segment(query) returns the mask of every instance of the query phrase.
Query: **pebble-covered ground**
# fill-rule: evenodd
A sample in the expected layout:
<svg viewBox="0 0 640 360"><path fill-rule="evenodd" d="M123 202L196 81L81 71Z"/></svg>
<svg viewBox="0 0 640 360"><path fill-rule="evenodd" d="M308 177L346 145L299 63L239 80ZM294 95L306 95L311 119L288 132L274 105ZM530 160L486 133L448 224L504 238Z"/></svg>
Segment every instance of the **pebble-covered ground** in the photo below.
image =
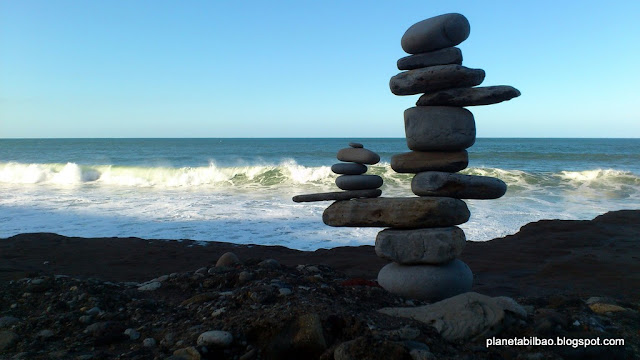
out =
<svg viewBox="0 0 640 360"><path fill-rule="evenodd" d="M433 327L413 320L392 317L376 312L380 308L394 306L420 306L426 303L399 298L381 289L375 282L350 278L325 266L315 265L285 266L272 259L258 260L247 259L242 265L204 267L192 272L166 274L145 283L117 283L91 279L82 280L64 276L46 276L31 273L27 278L0 283L0 359L7 359L305 359L560 359L640 359L640 304L619 302L612 298L589 299L561 296L515 298L528 312L526 319L515 322L494 337L500 338L525 337L552 338L618 338L626 340L624 346L595 346L573 348L569 346L502 346L486 347L486 336L454 343L444 340Z"/></svg>

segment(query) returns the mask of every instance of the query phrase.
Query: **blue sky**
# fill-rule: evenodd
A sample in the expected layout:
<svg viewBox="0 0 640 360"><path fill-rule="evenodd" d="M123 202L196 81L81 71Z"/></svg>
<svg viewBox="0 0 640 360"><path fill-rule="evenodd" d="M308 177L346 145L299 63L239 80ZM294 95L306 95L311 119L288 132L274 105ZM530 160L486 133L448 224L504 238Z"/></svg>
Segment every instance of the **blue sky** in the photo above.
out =
<svg viewBox="0 0 640 360"><path fill-rule="evenodd" d="M396 97L389 92L388 79L397 73L396 60L404 55L399 40L409 25L426 18L448 12L462 12L471 22L471 36L461 44L465 66L486 70L484 85L515 85L523 96L501 104L469 108L475 114L478 137L640 137L639 83L640 79L640 1L404 1L400 2L342 1L138 1L0 0L0 138L50 137L404 137L402 112L416 102L418 96Z"/></svg>

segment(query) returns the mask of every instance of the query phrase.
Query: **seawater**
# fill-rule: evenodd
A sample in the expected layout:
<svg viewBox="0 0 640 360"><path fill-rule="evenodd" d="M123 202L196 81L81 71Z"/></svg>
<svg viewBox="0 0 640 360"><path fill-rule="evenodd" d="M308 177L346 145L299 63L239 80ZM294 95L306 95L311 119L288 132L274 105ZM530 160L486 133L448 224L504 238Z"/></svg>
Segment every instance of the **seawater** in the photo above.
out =
<svg viewBox="0 0 640 360"><path fill-rule="evenodd" d="M396 174L389 166L391 155L408 151L404 139L331 139L0 139L0 238L28 232L53 232L69 236L96 237L130 237L219 241L246 244L279 245L305 250L367 244L373 244L379 228L335 228L324 225L321 219L322 212L331 202L292 203L291 196L314 192L337 191L330 166L336 162L335 153L352 141L357 141L381 155L381 163L370 167L369 172L384 177L383 196L413 196L410 190L411 174ZM589 219L611 210L640 208L640 139L479 139L470 150L470 166L461 173L499 177L509 185L507 194L499 200L467 200L472 215L470 221L462 226L469 240L482 241L515 233L524 224L542 219Z"/></svg>

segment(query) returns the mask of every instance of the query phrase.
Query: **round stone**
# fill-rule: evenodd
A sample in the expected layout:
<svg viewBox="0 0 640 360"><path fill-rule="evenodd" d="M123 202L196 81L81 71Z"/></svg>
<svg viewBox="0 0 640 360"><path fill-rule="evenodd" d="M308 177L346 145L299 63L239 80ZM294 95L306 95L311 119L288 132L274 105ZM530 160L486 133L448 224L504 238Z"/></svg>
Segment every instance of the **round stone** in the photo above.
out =
<svg viewBox="0 0 640 360"><path fill-rule="evenodd" d="M394 155L391 159L391 166L394 171L400 173L417 173L427 171L457 172L464 169L468 166L468 154L466 150L454 152L421 152L415 151L404 153Z"/></svg>
<svg viewBox="0 0 640 360"><path fill-rule="evenodd" d="M380 257L402 264L442 264L450 261L459 256L462 252L466 243L466 238L462 229L455 227L409 230L387 229L379 232L376 238L375 247L376 254Z"/></svg>
<svg viewBox="0 0 640 360"><path fill-rule="evenodd" d="M231 267L235 265L240 263L239 259L235 254L231 252L227 252L222 255L217 261L215 266L218 267Z"/></svg>
<svg viewBox="0 0 640 360"><path fill-rule="evenodd" d="M353 148L363 148L363 144L354 142L351 142L347 145Z"/></svg>
<svg viewBox="0 0 640 360"><path fill-rule="evenodd" d="M383 192L379 189L369 189L365 190L355 190L323 193L307 194L294 196L292 200L295 202L305 202L328 201L333 200L337 201L342 200L348 200L358 198L372 198L379 197Z"/></svg>
<svg viewBox="0 0 640 360"><path fill-rule="evenodd" d="M397 66L399 70L410 70L439 65L457 64L461 65L463 59L461 49L454 47L446 48L426 53L418 54L405 57L402 58L397 61Z"/></svg>
<svg viewBox="0 0 640 360"><path fill-rule="evenodd" d="M337 159L341 161L349 162L353 162L361 164L367 164L372 165L378 163L380 160L380 156L372 151L364 148L354 148L350 147L348 148L344 148L338 151L337 155Z"/></svg>
<svg viewBox="0 0 640 360"><path fill-rule="evenodd" d="M458 13L448 13L423 20L411 26L401 38L401 45L404 51L411 54L415 54L427 52L448 47L455 46L467 39L470 33L470 25L468 20L462 15Z"/></svg>
<svg viewBox="0 0 640 360"><path fill-rule="evenodd" d="M338 163L331 166L331 171L337 174L352 175L357 175L364 174L367 170L367 166L362 164L356 163Z"/></svg>
<svg viewBox="0 0 640 360"><path fill-rule="evenodd" d="M343 190L357 190L376 189L383 185L383 180L380 176L376 175L342 175L336 178L335 182L338 187Z"/></svg>
<svg viewBox="0 0 640 360"><path fill-rule="evenodd" d="M419 196L441 196L462 199L496 199L501 197L506 193L507 185L501 180L493 177L457 174L442 172L430 171L420 173L414 176L411 185L412 192Z"/></svg>
<svg viewBox="0 0 640 360"><path fill-rule="evenodd" d="M378 274L378 282L383 288L392 293L406 298L430 301L437 301L470 291L472 286L473 276L472 272L466 264L458 259L456 259L445 264L439 265L403 265L395 263L391 263L383 267Z"/></svg>
<svg viewBox="0 0 640 360"><path fill-rule="evenodd" d="M466 149L474 144L476 136L476 131L474 118L471 112L463 108L455 107L430 106L426 107L412 107L404 111L405 130L408 148L417 151L458 151Z"/></svg>
<svg viewBox="0 0 640 360"><path fill-rule="evenodd" d="M478 87L468 88L459 88L442 90L437 92L422 95L418 100L416 106L459 106L457 107L484 105L489 105L499 103L522 95L516 88L504 85L499 86Z"/></svg>
<svg viewBox="0 0 640 360"><path fill-rule="evenodd" d="M228 347L233 341L233 337L231 333L224 331L216 331L208 331L203 333L198 337L197 341L197 345L200 346Z"/></svg>
<svg viewBox="0 0 640 360"><path fill-rule="evenodd" d="M473 69L454 64L448 65L439 65L411 70L399 73L391 78L389 84L391 92L396 95L413 95L423 93L428 93L446 89L471 87L479 85L483 82L485 75L484 69Z"/></svg>

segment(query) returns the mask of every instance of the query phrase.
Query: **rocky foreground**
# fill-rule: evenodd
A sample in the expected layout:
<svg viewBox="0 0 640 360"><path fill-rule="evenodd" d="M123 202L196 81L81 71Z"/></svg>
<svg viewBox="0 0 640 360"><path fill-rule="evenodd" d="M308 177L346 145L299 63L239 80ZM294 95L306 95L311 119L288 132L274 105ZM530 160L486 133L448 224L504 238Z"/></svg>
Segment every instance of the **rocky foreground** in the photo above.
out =
<svg viewBox="0 0 640 360"><path fill-rule="evenodd" d="M199 246L192 242L152 241L137 239L78 239L49 234L26 234L0 241L0 359L421 359L640 359L640 297L639 290L640 211L611 212L592 221L544 221L527 225L516 235L483 243L468 243L464 257L474 271L474 291L491 297L469 293L442 305L402 298L382 290L374 280L380 265L372 246L303 252L277 247L241 246L221 243ZM493 339L624 339L624 346L485 346ZM231 249L239 258L220 256Z"/></svg>

